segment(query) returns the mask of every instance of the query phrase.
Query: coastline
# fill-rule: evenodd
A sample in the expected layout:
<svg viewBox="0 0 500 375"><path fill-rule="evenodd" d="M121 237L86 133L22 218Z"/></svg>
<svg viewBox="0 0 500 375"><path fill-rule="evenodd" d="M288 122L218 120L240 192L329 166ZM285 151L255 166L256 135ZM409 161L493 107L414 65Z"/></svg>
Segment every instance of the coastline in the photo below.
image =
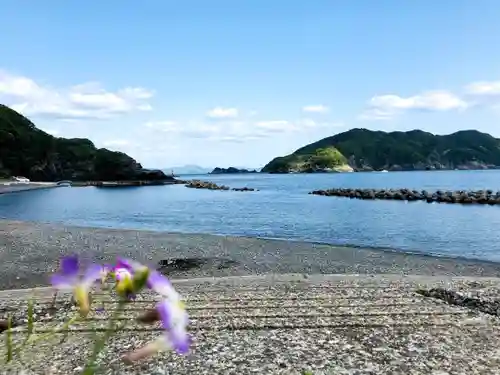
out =
<svg viewBox="0 0 500 375"><path fill-rule="evenodd" d="M29 191L41 189L44 189L60 187L57 183L47 182L31 182L29 183L0 183L0 194L7 194L12 193Z"/></svg>
<svg viewBox="0 0 500 375"><path fill-rule="evenodd" d="M407 253L395 250L330 245L306 242L200 234L192 234L67 226L63 225L5 220L0 220L0 275L0 289L16 289L46 286L49 274L56 270L61 256L77 253L84 261L109 262L120 256L130 257L150 265L159 267L161 260L177 260L164 263L162 269L173 279L208 277L263 275L274 274L347 274L372 275L383 274L476 277L500 277L500 263L488 261L443 257L426 254Z"/></svg>

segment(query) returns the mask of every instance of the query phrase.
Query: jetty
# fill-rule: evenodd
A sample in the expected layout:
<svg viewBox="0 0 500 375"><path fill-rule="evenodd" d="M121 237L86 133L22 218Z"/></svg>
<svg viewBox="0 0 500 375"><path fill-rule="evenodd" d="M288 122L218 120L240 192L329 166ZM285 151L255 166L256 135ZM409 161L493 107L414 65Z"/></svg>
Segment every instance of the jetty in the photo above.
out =
<svg viewBox="0 0 500 375"><path fill-rule="evenodd" d="M369 200L388 200L411 201L424 201L428 203L476 204L491 205L500 205L500 191L486 190L469 191L463 190L439 190L432 192L425 190L414 190L405 188L395 189L350 188L333 188L325 190L316 190L308 193L314 195Z"/></svg>

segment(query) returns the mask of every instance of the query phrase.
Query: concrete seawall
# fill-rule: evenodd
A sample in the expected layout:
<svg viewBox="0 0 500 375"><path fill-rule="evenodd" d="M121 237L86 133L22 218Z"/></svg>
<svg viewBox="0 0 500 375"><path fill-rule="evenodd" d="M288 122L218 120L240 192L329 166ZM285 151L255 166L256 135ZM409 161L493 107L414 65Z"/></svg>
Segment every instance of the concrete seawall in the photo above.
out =
<svg viewBox="0 0 500 375"><path fill-rule="evenodd" d="M56 183L48 182L38 182L24 183L8 182L0 183L0 194L4 194L18 192L35 190L39 189L43 189L59 187Z"/></svg>

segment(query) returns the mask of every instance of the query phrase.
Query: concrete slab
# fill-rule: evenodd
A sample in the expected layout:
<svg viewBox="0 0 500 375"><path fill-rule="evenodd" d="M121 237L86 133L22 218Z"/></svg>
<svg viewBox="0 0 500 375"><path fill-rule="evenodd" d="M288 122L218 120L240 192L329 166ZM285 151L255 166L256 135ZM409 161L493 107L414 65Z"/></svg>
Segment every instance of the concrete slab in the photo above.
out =
<svg viewBox="0 0 500 375"><path fill-rule="evenodd" d="M190 331L194 339L192 351L186 358L167 352L131 366L123 363L120 358L124 353L141 346L161 333L159 325L143 325L134 319L148 308L154 307L157 297L146 292L119 314L117 322L120 328L99 360L103 374L302 374L305 369L317 374L500 374L500 319L494 314L487 314L472 308L449 304L437 298L427 298L417 292L422 289L441 288L478 296L487 295L489 300L497 300L500 280L495 278L377 275L372 277L355 275L310 275L294 274L176 280L176 287L186 300L191 320ZM95 294L94 307L104 306L105 312L93 311L85 322L74 325L63 344L58 344L64 334L56 333L24 351L23 361L16 360L8 369L24 369L27 374L78 374L85 362L95 332L103 330L116 305L108 295ZM36 292L37 332L42 334L60 326L74 312L67 296L60 299L55 310L50 310L51 290L47 288L0 292L0 315L12 314L22 320L26 310L25 298ZM15 329L14 337L17 342L23 339L26 327L22 325ZM0 345L1 356L5 348Z"/></svg>

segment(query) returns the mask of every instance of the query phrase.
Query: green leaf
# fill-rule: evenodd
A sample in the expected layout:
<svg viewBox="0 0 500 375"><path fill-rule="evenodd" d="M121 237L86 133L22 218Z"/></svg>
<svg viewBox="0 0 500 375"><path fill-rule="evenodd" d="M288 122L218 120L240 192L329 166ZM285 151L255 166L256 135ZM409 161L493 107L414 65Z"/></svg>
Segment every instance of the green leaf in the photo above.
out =
<svg viewBox="0 0 500 375"><path fill-rule="evenodd" d="M134 274L132 282L133 286L133 291L136 293L140 292L146 285L148 277L149 277L149 269L146 267L142 268L144 269L137 270Z"/></svg>

